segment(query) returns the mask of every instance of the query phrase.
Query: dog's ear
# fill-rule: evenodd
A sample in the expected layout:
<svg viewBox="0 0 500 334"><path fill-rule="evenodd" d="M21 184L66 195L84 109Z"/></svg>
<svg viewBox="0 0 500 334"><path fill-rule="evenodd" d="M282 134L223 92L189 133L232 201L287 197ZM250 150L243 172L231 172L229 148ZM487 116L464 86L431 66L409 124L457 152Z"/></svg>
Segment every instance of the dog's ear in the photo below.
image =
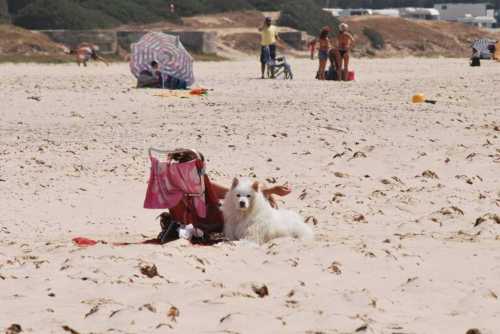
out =
<svg viewBox="0 0 500 334"><path fill-rule="evenodd" d="M239 183L239 180L235 177L233 180L232 184L231 189L233 189L237 187Z"/></svg>
<svg viewBox="0 0 500 334"><path fill-rule="evenodd" d="M262 189L262 185L257 181L255 181L252 185L252 189L256 192L260 192Z"/></svg>

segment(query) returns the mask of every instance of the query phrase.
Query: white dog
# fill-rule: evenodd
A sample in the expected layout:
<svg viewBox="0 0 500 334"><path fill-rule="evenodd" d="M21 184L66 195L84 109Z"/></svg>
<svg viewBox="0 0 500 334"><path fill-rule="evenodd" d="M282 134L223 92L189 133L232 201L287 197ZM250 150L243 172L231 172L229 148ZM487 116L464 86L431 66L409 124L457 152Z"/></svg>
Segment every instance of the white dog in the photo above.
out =
<svg viewBox="0 0 500 334"><path fill-rule="evenodd" d="M224 219L224 234L230 240L248 239L256 242L262 244L276 238L285 237L291 237L309 240L313 239L313 233L311 229L298 214L289 210L278 209L272 208L269 202L263 194L261 184L257 182L253 182L247 178L239 180L235 178L230 189L225 198L222 208Z"/></svg>

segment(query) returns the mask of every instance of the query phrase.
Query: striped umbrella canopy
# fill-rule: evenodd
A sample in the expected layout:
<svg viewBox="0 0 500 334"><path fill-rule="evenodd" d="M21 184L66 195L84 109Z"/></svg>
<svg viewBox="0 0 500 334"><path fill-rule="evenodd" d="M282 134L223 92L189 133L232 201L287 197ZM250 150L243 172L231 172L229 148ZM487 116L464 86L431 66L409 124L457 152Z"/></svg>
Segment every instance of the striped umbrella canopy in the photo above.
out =
<svg viewBox="0 0 500 334"><path fill-rule="evenodd" d="M193 84L195 80L193 72L193 59L181 43L178 36L170 35L159 32L149 32L142 37L138 42L131 45L131 53L130 68L135 77L139 77L140 73L145 70L151 70L151 62L156 61L159 65L159 69L164 77L171 76L186 81L188 86Z"/></svg>
<svg viewBox="0 0 500 334"><path fill-rule="evenodd" d="M483 39L479 39L475 40L472 44L472 47L479 51L483 53L489 54L490 52L488 48L488 46L494 44L495 42L496 41L489 39L485 38Z"/></svg>

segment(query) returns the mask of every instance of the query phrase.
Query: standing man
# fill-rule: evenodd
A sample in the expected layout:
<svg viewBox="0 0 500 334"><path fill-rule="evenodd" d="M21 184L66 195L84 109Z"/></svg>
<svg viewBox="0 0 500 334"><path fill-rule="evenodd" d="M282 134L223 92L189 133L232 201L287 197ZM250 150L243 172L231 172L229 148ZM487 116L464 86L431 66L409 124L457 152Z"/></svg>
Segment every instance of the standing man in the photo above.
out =
<svg viewBox="0 0 500 334"><path fill-rule="evenodd" d="M276 55L276 43L279 38L278 38L276 26L272 25L272 21L271 17L266 17L263 26L259 28L261 35L261 54L260 58L261 66L261 77L263 80L267 62L271 60L275 61ZM271 77L274 77L274 73L271 73Z"/></svg>

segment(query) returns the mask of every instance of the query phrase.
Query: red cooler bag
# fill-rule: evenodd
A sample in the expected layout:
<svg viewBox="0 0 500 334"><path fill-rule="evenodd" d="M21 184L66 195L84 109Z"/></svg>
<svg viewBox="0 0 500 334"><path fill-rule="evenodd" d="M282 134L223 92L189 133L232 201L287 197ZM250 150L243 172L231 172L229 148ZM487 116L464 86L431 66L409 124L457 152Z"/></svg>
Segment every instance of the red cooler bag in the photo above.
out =
<svg viewBox="0 0 500 334"><path fill-rule="evenodd" d="M347 81L354 81L355 79L355 72L353 71L348 71Z"/></svg>

